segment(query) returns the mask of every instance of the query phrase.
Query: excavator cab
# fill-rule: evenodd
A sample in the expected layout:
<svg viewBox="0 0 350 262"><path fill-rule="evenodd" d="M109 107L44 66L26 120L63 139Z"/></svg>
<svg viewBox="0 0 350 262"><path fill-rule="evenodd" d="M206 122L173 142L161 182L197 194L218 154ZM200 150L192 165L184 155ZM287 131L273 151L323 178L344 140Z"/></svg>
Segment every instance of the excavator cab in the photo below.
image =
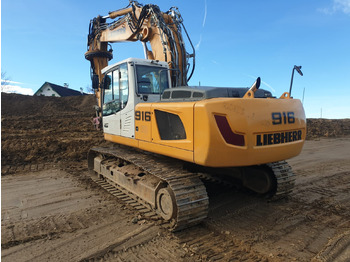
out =
<svg viewBox="0 0 350 262"><path fill-rule="evenodd" d="M164 90L170 88L170 77L167 63L151 60L130 58L107 67L102 70L104 77L101 84L102 88L102 107L103 129L104 133L108 134L121 136L131 138L135 137L134 113L135 106L139 103L149 103L159 101Z"/></svg>

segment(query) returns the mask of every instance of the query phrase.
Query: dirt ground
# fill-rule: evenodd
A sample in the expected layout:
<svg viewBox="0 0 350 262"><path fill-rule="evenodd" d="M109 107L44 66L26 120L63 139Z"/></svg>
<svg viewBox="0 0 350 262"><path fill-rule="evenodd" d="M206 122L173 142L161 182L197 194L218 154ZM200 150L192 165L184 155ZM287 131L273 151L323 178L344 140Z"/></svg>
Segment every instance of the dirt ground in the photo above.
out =
<svg viewBox="0 0 350 262"><path fill-rule="evenodd" d="M93 183L87 170L86 156L88 149L94 145L105 144L102 135L93 129L90 120L94 113L92 107L94 100L93 96L61 98L36 97L2 94L1 147L2 174L1 183L1 260L6 261L288 261L350 261L350 120L308 119L308 139L301 155L289 161L297 176L295 189L289 199L273 202L242 190L227 188L212 184L207 185L210 202L209 216L201 225L176 233L169 232L151 218L140 216L138 211Z"/></svg>

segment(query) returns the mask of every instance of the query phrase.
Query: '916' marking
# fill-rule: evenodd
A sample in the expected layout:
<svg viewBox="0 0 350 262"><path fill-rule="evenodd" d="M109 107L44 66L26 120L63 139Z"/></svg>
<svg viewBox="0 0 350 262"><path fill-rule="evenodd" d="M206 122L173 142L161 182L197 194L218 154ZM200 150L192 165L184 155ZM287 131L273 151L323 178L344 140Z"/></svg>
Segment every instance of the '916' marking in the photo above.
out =
<svg viewBox="0 0 350 262"><path fill-rule="evenodd" d="M142 121L151 121L151 112L147 111L135 111L135 120Z"/></svg>
<svg viewBox="0 0 350 262"><path fill-rule="evenodd" d="M287 124L291 124L295 123L295 121L294 112L273 112L272 115L272 124L274 125Z"/></svg>

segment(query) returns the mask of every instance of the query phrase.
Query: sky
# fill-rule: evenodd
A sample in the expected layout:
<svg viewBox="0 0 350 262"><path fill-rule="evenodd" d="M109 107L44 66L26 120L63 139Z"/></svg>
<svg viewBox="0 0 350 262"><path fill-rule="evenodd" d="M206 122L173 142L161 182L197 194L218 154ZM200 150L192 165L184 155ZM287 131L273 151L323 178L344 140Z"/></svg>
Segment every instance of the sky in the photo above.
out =
<svg viewBox="0 0 350 262"><path fill-rule="evenodd" d="M262 81L261 88L271 91L274 96L278 97L289 90L293 65L302 66L303 76L294 73L292 96L303 101L307 118L350 118L350 0L297 0L291 1L269 0L234 1L212 0L171 1L159 0L144 2L140 0L142 4L157 4L163 12L176 5L181 13L187 30L196 49L196 70L189 84L196 85L223 87L250 87L259 75ZM98 15L106 16L109 12L128 6L129 0L108 1L104 0L95 1L87 0L1 0L1 70L8 82L8 91L31 95L47 81L59 85L69 84L70 88L77 90L91 86L90 79L90 64L85 57L89 21ZM118 62L129 57L144 58L143 49L140 42L134 43L113 43L114 57L110 64Z"/></svg>

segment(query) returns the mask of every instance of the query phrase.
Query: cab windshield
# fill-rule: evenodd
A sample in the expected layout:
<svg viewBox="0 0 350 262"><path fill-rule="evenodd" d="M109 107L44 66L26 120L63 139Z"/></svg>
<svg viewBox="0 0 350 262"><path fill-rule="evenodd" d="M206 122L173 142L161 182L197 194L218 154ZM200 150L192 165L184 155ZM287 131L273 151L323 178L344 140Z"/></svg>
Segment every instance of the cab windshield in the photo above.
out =
<svg viewBox="0 0 350 262"><path fill-rule="evenodd" d="M136 65L137 79L138 93L141 94L162 94L165 89L169 88L168 77L168 70L164 68L160 67L148 66L140 65Z"/></svg>

